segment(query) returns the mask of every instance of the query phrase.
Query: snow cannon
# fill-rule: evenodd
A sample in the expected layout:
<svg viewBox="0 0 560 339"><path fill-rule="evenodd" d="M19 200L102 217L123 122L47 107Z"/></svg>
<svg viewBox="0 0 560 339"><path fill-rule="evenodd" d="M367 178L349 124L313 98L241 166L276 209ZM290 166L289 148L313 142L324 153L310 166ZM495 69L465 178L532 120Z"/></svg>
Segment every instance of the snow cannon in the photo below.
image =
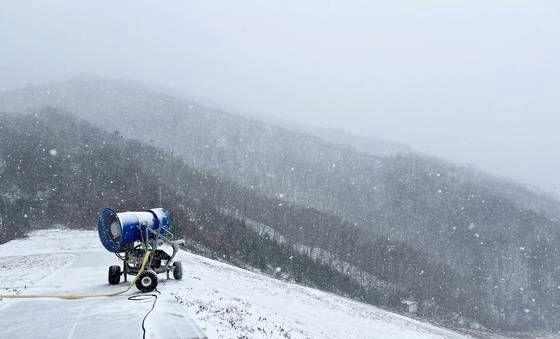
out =
<svg viewBox="0 0 560 339"><path fill-rule="evenodd" d="M106 208L101 211L98 223L98 230L100 239L104 247L111 252L126 252L126 249L136 242L141 240L144 235L149 238L153 238L155 232L146 232L146 228L150 228L153 231L164 233L170 230L169 216L161 208L153 209L141 212L129 212L117 213L110 208Z"/></svg>
<svg viewBox="0 0 560 339"><path fill-rule="evenodd" d="M180 248L186 242L182 239L174 240L174 235L170 232L171 226L168 214L161 208L157 208L139 212L124 212L118 213L110 208L104 208L99 215L97 226L101 243L108 251L114 253L122 262L122 270L120 265L113 265L109 267L108 276L108 282L113 285L120 283L122 276L126 283L128 275L137 276L135 283L140 292L150 292L156 289L158 282L158 274L166 273L168 280L172 272L174 280L182 280L182 266L180 261L173 261ZM173 253L169 254L160 248L165 244L171 247ZM147 253L148 257L143 272L142 267Z"/></svg>

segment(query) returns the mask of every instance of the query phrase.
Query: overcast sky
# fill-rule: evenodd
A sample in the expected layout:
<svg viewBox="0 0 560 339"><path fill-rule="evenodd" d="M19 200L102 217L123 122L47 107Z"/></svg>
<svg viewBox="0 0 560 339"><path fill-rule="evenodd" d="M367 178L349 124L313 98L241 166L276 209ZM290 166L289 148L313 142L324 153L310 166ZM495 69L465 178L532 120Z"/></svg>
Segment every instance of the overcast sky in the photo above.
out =
<svg viewBox="0 0 560 339"><path fill-rule="evenodd" d="M224 107L278 116L290 120L320 125L341 127L359 133L405 142L419 150L538 186L548 191L560 191L560 2L555 0L453 1L418 0L364 1L314 1L294 0L272 1L178 1L40 1L6 0L0 8L0 88L16 88L27 83L66 79L81 73L114 77L126 77L155 84L173 86L178 90L210 99Z"/></svg>

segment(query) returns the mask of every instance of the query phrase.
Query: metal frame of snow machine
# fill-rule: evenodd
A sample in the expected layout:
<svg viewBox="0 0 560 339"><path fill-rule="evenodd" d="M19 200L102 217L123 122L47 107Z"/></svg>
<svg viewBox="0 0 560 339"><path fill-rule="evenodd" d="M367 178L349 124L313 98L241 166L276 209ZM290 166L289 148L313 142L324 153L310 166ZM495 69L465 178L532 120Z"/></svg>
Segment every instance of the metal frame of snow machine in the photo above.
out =
<svg viewBox="0 0 560 339"><path fill-rule="evenodd" d="M167 273L167 279L170 279L170 272L172 271L174 279L181 280L183 275L181 262L174 259L179 250L179 246L186 244L184 239L173 240L173 234L167 230L162 228L153 229L143 224L140 230L141 241L134 242L130 246L120 253L115 253L118 258L122 260L123 264L122 271L120 266L114 265L109 267L108 278L110 284L118 284L120 281L120 276L124 274L124 281L127 282L127 275L138 276L135 283L137 288L142 292L151 292L157 288L158 280L158 274L163 273ZM147 251L150 251L149 259L143 272L139 274L145 255ZM174 252L170 255L160 248L164 243L170 245Z"/></svg>

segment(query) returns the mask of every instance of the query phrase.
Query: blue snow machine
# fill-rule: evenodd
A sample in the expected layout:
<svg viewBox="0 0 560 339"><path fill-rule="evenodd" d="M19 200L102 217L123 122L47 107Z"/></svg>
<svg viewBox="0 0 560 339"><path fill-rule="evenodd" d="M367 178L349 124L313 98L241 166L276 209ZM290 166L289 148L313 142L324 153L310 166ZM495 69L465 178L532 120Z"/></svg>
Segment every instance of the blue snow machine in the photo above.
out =
<svg viewBox="0 0 560 339"><path fill-rule="evenodd" d="M156 289L158 282L158 274L166 272L168 280L171 271L175 280L181 280L183 275L181 262L174 259L179 250L179 246L184 245L185 239L173 240L173 235L170 231L171 226L167 213L161 208L152 209L140 212L128 212L116 213L112 208L105 208L100 213L97 225L99 236L102 244L108 251L114 253L123 262L122 266L114 265L109 267L108 276L108 284L119 284L122 275L127 282L127 275L138 276L135 283L137 288L142 292L150 292ZM160 248L165 244L169 245L172 249L171 256ZM139 274L147 252L149 255L143 271Z"/></svg>

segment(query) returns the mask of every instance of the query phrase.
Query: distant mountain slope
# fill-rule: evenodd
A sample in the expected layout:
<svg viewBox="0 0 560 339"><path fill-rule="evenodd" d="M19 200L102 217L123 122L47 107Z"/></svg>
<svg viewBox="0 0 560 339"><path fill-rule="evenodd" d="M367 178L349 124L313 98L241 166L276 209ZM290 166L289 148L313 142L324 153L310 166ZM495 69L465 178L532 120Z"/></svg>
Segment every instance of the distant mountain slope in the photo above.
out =
<svg viewBox="0 0 560 339"><path fill-rule="evenodd" d="M368 137L355 134L350 132L335 128L315 126L287 121L277 117L269 115L263 115L241 112L240 114L251 117L268 124L281 127L298 132L312 134L322 139L327 142L338 144L353 146L357 151L377 156L386 156L404 153L416 153L413 149L406 144L382 139L369 136Z"/></svg>
<svg viewBox="0 0 560 339"><path fill-rule="evenodd" d="M81 78L69 81L4 93L0 97L0 109L19 111L33 110L46 105L62 107L104 128L169 150L195 168L209 170L222 178L229 178L246 189L271 198L339 217L342 223L360 228L365 236L374 239L379 236L406 243L449 266L472 287L477 287L476 297L465 300L463 307L490 326L514 329L530 326L557 326L553 321L560 298L556 283L560 278L558 266L560 241L557 202L516 184L485 175L474 170L454 166L440 160L416 154L395 155L383 157L358 152L351 146L325 142L319 137L271 126L255 120L229 114L157 92L131 82ZM317 238L333 229L321 221L308 223L312 237L299 234L298 220L292 222L276 224L279 232L305 246L313 246ZM357 250L350 253L351 263L374 272L376 264L366 262L368 257L377 256L360 247L350 247ZM265 223L296 215L293 211L283 214L274 208ZM238 207L245 217L253 218L254 204ZM326 245L341 249L341 240ZM348 254L334 250L340 257Z"/></svg>

